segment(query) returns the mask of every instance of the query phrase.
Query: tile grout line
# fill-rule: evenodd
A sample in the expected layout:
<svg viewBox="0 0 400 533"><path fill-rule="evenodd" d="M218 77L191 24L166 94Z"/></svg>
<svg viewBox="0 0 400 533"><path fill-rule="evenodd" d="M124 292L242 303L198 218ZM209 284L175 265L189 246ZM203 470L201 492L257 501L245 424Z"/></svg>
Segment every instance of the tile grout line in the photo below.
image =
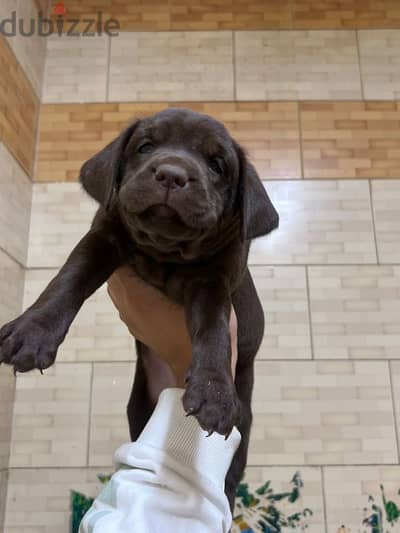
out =
<svg viewBox="0 0 400 533"><path fill-rule="evenodd" d="M107 68L107 72L106 77L107 75L106 84L106 92L105 103L109 103L110 84L110 80L111 60L111 36L109 36L108 39L108 55Z"/></svg>
<svg viewBox="0 0 400 533"><path fill-rule="evenodd" d="M309 332L310 338L311 360L315 360L315 350L314 343L313 326L312 322L311 301L310 287L309 274L309 269L308 264L305 268L306 284L307 298L308 304Z"/></svg>
<svg viewBox="0 0 400 533"><path fill-rule="evenodd" d="M326 468L333 468L342 469L348 467L356 468L377 467L399 467L399 463L347 463L345 464L341 463L323 464L302 463L304 464L295 463L279 464L266 463L262 464L248 464L246 468L295 468L311 468L315 469ZM108 465L102 464L86 466L84 465L62 466L18 466L10 467L5 471L30 470L69 470L96 469L109 468L113 470L114 466L112 463Z"/></svg>
<svg viewBox="0 0 400 533"><path fill-rule="evenodd" d="M359 39L359 29L355 29L356 43L357 54L358 58L359 70L360 80L361 98L364 102L365 100L365 95L363 79L362 66L361 53Z"/></svg>
<svg viewBox="0 0 400 533"><path fill-rule="evenodd" d="M112 104L118 103L139 105L168 104L215 104L232 103L234 100L226 99L181 99L174 100L165 98L161 100L154 99L152 100L129 100L121 99L102 102L90 100L86 101L80 101L66 100L61 102L49 100L45 102L41 102L41 106L48 106L59 107L69 105L79 105L84 106L84 105ZM254 99L242 98L237 102L253 104L256 103L260 104L271 103L285 104L292 103L306 103L319 104L342 103L395 103L399 102L400 98L370 98L365 100L353 98L299 98L294 100L293 98L270 98L262 100L259 98ZM363 179L355 177L350 178L347 177L339 179ZM391 176L385 179L399 179ZM331 178L322 178L326 180Z"/></svg>
<svg viewBox="0 0 400 533"><path fill-rule="evenodd" d="M300 102L298 101L296 102L297 108L298 121L299 143L299 148L300 170L301 174L300 179L305 179L304 164L304 155L303 148L304 150L303 141L303 133L301 115Z"/></svg>
<svg viewBox="0 0 400 533"><path fill-rule="evenodd" d="M282 177L276 178L269 177L261 178L261 182L268 184L287 182L300 183L316 183L343 182L347 183L349 182L362 183L369 180L374 180L382 181L387 180L397 183L400 179L400 174L398 177L382 178L370 178L358 177L346 178L340 177L318 178L301 178L290 177L286 178ZM78 175L74 181L65 179L56 181L50 180L40 180L32 183L34 185L50 185L73 184L79 184ZM235 102L230 101L230 103L243 103L239 100ZM211 102L201 102L206 104ZM228 103L226 101L222 103Z"/></svg>
<svg viewBox="0 0 400 533"><path fill-rule="evenodd" d="M359 362L368 363L383 363L387 362L400 363L400 358L369 358L365 357L357 358L344 357L340 358L330 357L326 358L318 357L313 359L309 357L307 358L290 358L286 357L282 358L273 358L257 357L256 363L262 362L265 363L308 363L325 362L348 363L355 363ZM84 364L90 364L103 365L112 364L110 365L119 364L134 364L137 359L118 359L105 361L103 360L81 360L57 361L57 365L66 365L73 364L77 365ZM46 369L43 373L46 374Z"/></svg>
<svg viewBox="0 0 400 533"><path fill-rule="evenodd" d="M324 469L325 465L321 465L320 467L321 471L321 478L322 496L322 500L324 517L325 531L328 533L328 526L327 505L326 497L325 482L325 471Z"/></svg>
<svg viewBox="0 0 400 533"><path fill-rule="evenodd" d="M90 457L91 430L92 410L93 383L94 379L94 364L93 360L90 364L91 364L90 385L89 390L88 415L88 424L87 439L86 462L86 467L89 467Z"/></svg>
<svg viewBox="0 0 400 533"><path fill-rule="evenodd" d="M400 440L399 431L400 433L399 420L397 414L396 402L394 395L394 386L392 372L392 361L388 360L389 379L391 391L392 404L394 420L395 439L396 443L398 460L400 465Z"/></svg>
<svg viewBox="0 0 400 533"><path fill-rule="evenodd" d="M370 178L368 181L369 187L370 205L372 221L374 237L375 247L376 256L377 264L381 266L380 260L378 244L378 240L376 228L376 223L374 207L373 194L372 185L372 181Z"/></svg>
<svg viewBox="0 0 400 533"><path fill-rule="evenodd" d="M232 51L233 73L233 98L234 102L237 102L237 74L236 53L236 33L233 29L232 32Z"/></svg>
<svg viewBox="0 0 400 533"><path fill-rule="evenodd" d="M16 258L8 251L0 245L0 252L4 253L8 258L19 266L25 271L28 270L28 267L21 262L21 261ZM60 267L55 267L55 269L59 268Z"/></svg>
<svg viewBox="0 0 400 533"><path fill-rule="evenodd" d="M291 30L294 30L295 28L295 22L294 9L294 5L293 0L289 0L289 10L290 22Z"/></svg>
<svg viewBox="0 0 400 533"><path fill-rule="evenodd" d="M330 268L348 268L356 266L359 267L369 267L373 266L388 267L400 267L400 263L398 262L375 262L367 262L363 263L357 262L350 262L348 263L249 263L248 265L250 269L265 268L265 267L276 268L292 268L307 267ZM25 267L11 256L0 246L0 250L6 254L23 268L26 270L35 271L43 270L46 271L58 271L62 265L50 266L31 266Z"/></svg>
<svg viewBox="0 0 400 533"><path fill-rule="evenodd" d="M270 26L246 27L235 27L233 30L228 27L222 27L201 28L201 29L190 27L169 29L167 28L158 28L152 29L135 27L131 29L120 30L120 34L135 33L135 32L146 33L161 33L163 32L178 33L188 32L199 33L203 32L214 33L225 31L244 31L249 33L256 32L300 32L298 31L315 33L320 32L339 32L360 31L372 28L360 27L342 27L334 26L330 27L322 26L318 28L305 26L294 27L294 19L293 22L293 27L289 26L279 27ZM400 23L399 26L384 26L374 27L373 29L377 31L398 30L400 29ZM61 34L65 37L66 33ZM172 21L168 24L172 25Z"/></svg>

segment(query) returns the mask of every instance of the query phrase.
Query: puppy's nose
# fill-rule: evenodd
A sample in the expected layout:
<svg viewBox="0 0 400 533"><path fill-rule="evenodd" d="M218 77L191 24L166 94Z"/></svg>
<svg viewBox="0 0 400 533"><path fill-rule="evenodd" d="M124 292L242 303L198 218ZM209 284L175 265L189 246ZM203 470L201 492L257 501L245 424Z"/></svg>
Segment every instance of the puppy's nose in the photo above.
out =
<svg viewBox="0 0 400 533"><path fill-rule="evenodd" d="M157 169L155 173L155 178L160 184L162 186L169 189L176 189L183 188L187 184L188 180L188 176L185 169L174 165L166 164L161 164Z"/></svg>

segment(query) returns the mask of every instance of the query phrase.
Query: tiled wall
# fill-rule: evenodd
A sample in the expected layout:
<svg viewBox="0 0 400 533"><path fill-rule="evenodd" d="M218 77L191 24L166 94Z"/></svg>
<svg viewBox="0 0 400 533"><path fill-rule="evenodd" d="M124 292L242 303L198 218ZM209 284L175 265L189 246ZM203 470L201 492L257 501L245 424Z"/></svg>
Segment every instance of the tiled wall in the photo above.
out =
<svg viewBox="0 0 400 533"><path fill-rule="evenodd" d="M0 169L0 326L12 319L22 311L25 269L28 247L33 172L39 104L44 67L46 43L44 39L36 37L30 39L20 36L6 39L0 35ZM15 390L15 379L10 370L0 366L0 530L2 531L6 499L6 486L8 473ZM37 13L37 7L33 0L16 1L8 0L0 4L0 19L6 18L12 10L16 10L18 17L26 22Z"/></svg>
<svg viewBox="0 0 400 533"><path fill-rule="evenodd" d="M400 207L400 7L397 0L288 0L150 1L106 0L85 2L65 1L69 17L93 15L98 9L120 20L123 31L119 37L76 38L52 36L48 41L44 83L41 92L37 89L44 62L28 59L44 43L12 45L25 81L8 83L33 86L27 111L15 108L13 119L0 128L6 147L0 153L5 162L0 201L0 224L19 230L0 242L7 279L22 280L25 260L27 264L24 305L28 307L61 265L74 244L87 229L96 207L76 182L81 163L111 140L134 117L145 116L169 106L188 106L221 119L244 146L254 162L281 217L280 230L254 243L249 261L266 316L266 334L256 363L255 412L247 478L254 487L269 479L277 490L284 490L296 470L300 469L305 486L298 508L311 507L310 533L336 533L342 524L358 532L369 495L379 496L382 482L388 498L398 502L400 418ZM17 378L5 533L68 533L69 491L74 488L92 496L100 489L96 474L110 472L113 449L128 439L125 409L133 377L135 356L132 340L111 304L104 287L85 304L60 351L57 365L42 376L32 373ZM19 136L8 133L10 123L25 135L35 123L40 93L42 100L28 253L24 247L29 219L15 212L29 213L30 198L27 186L33 163L33 145L18 143ZM11 302L21 301L22 292L9 293L23 281L0 288L6 298L5 313L16 314ZM10 410L0 406L0 418L9 429ZM10 152L19 159L22 168L14 165ZM7 47L7 62L16 60ZM0 458L0 484L5 475Z"/></svg>
<svg viewBox="0 0 400 533"><path fill-rule="evenodd" d="M246 0L206 0L199 2L192 0L170 0L166 2L159 0L138 0L134 4L129 0L92 0L88 1L72 0L65 0L65 6L70 17L86 17L102 10L105 18L117 18L120 22L122 31L156 30L207 30L230 29L333 29L356 28L400 28L400 8L398 0L255 0L250 2Z"/></svg>

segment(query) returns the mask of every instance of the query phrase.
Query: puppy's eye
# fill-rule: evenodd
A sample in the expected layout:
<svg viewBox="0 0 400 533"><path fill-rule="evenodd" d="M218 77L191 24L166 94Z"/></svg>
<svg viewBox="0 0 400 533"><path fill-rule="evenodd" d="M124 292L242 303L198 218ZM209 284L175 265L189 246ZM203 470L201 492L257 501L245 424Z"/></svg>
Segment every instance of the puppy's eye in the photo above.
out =
<svg viewBox="0 0 400 533"><path fill-rule="evenodd" d="M216 173L220 175L222 175L224 171L224 164L222 158L216 157L211 159L210 158L209 165L210 169L214 171Z"/></svg>
<svg viewBox="0 0 400 533"><path fill-rule="evenodd" d="M146 154L151 153L154 149L154 145L151 143L147 142L139 146L138 151L139 153Z"/></svg>

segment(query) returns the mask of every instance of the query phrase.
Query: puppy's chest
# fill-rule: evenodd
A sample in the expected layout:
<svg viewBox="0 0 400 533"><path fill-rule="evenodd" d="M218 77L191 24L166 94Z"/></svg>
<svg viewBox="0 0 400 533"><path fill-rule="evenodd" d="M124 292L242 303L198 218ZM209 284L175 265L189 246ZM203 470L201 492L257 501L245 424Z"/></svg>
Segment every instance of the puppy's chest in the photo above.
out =
<svg viewBox="0 0 400 533"><path fill-rule="evenodd" d="M198 273L199 269L191 265L184 265L172 263L161 263L152 258L138 252L130 259L129 263L137 275L147 283L153 286L165 294L169 298L177 303L183 304L185 286L188 280L194 277Z"/></svg>

